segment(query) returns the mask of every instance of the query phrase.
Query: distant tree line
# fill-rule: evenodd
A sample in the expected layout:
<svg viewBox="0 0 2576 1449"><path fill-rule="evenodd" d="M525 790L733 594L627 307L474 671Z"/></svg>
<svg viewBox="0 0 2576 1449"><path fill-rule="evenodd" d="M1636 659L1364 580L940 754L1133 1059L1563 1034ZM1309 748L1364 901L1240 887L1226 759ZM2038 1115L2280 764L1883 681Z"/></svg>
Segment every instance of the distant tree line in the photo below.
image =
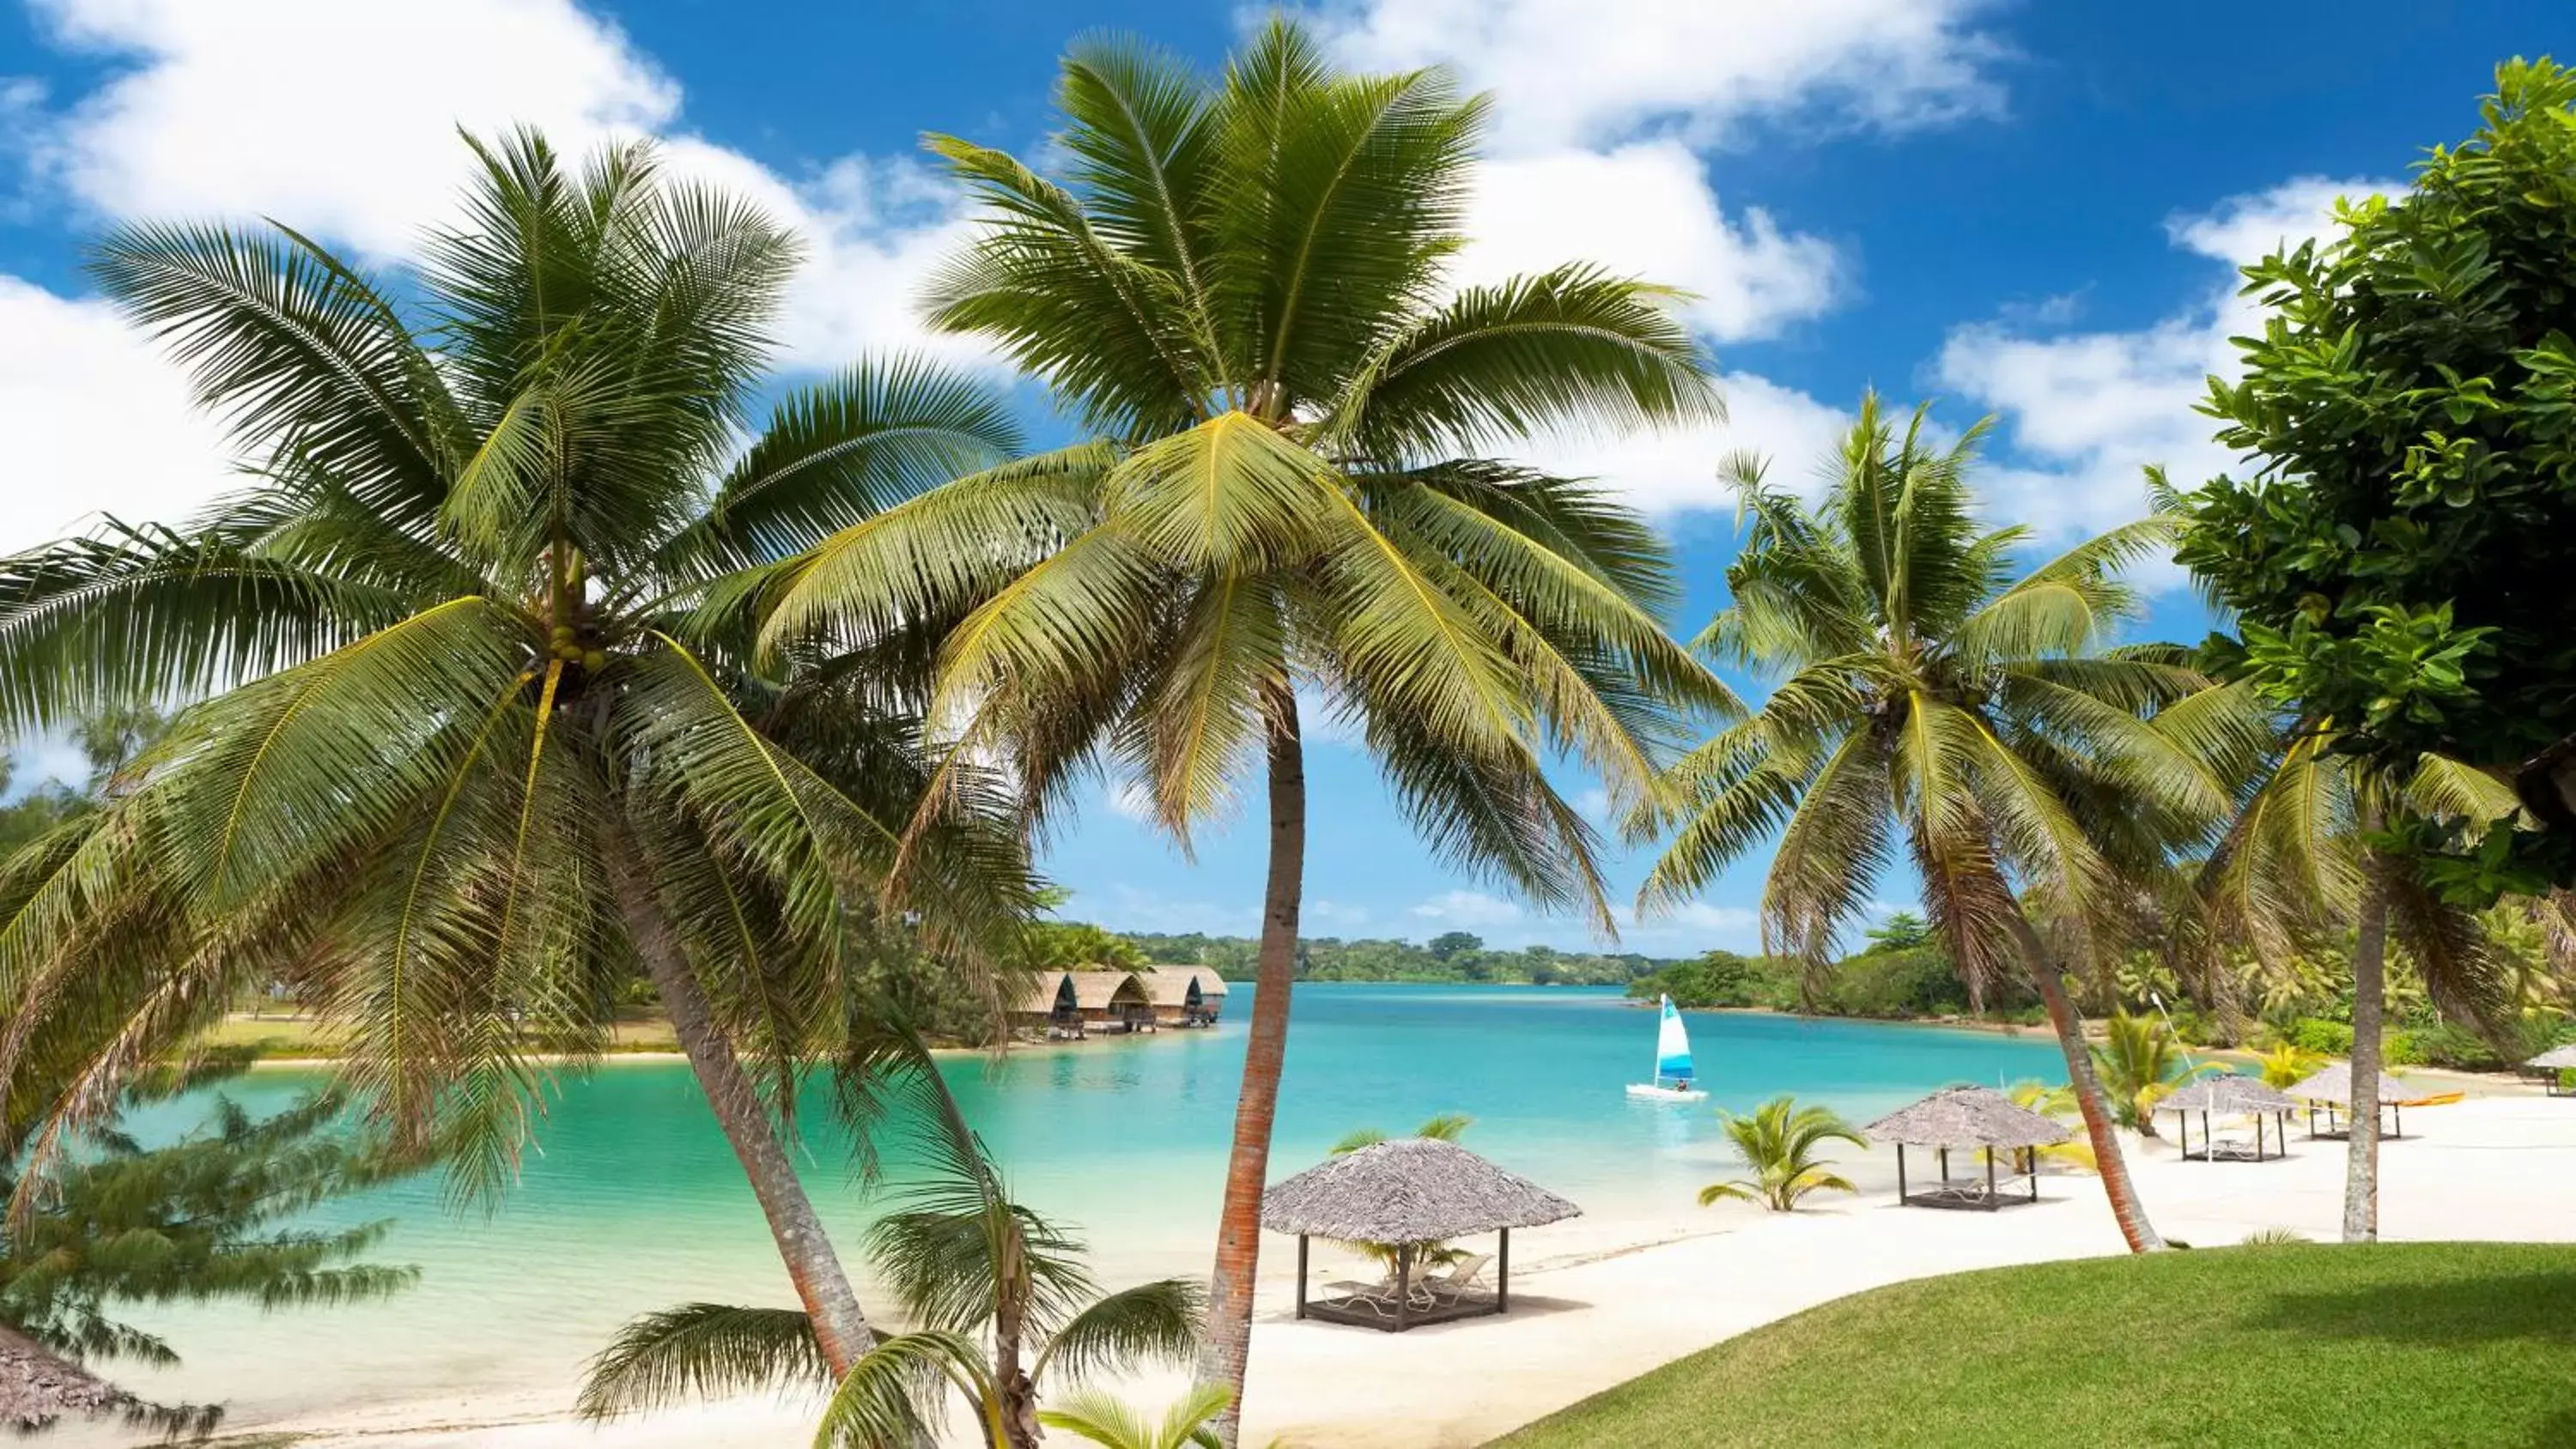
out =
<svg viewBox="0 0 2576 1449"><path fill-rule="evenodd" d="M1490 948L1474 933L1451 930L1422 943L1396 939L1303 938L1298 942L1296 975L1299 981L1370 981L1552 985L1624 985L1641 976L1682 963L1635 953L1566 952L1540 944L1516 949ZM1122 935L1155 963L1204 965L1235 981L1254 977L1258 942L1246 937L1129 932Z"/></svg>

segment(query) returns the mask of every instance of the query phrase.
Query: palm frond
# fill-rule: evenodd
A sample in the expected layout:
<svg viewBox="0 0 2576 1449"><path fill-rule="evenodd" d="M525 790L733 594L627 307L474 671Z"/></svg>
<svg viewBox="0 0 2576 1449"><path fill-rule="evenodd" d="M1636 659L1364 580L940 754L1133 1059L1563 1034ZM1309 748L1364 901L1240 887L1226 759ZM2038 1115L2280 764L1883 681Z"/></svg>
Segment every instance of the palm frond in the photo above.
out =
<svg viewBox="0 0 2576 1449"><path fill-rule="evenodd" d="M807 1315L799 1311L699 1302L653 1312L629 1321L587 1366L576 1412L594 1423L622 1415L671 1407L690 1401L728 1398L755 1391L829 1385L833 1380Z"/></svg>

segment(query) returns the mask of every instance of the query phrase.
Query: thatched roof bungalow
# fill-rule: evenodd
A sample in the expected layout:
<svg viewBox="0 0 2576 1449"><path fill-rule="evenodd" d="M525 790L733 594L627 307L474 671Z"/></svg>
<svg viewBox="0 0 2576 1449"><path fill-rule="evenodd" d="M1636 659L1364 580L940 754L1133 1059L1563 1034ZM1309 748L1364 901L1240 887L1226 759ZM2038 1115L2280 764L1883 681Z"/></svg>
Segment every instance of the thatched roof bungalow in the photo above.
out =
<svg viewBox="0 0 2576 1449"><path fill-rule="evenodd" d="M2297 1105L2291 1097L2253 1077L2237 1074L2213 1074L2191 1082L2156 1103L2156 1110L2176 1113L2180 1127L2178 1144L2184 1160L2211 1161L2259 1161L2286 1157L2287 1120ZM2251 1116L2256 1127L2251 1142L2216 1137L2211 1124L2212 1116ZM2268 1149L2263 1129L2267 1118L2273 1122L2279 1139L2277 1151ZM2196 1114L2201 1124L2201 1145L2196 1151L2191 1144L2191 1121Z"/></svg>
<svg viewBox="0 0 2576 1449"><path fill-rule="evenodd" d="M1399 1332L1417 1324L1507 1312L1510 1230L1554 1223L1581 1214L1574 1204L1452 1142L1414 1138L1381 1142L1339 1155L1266 1189L1262 1209L1263 1227L1299 1237L1297 1315ZM1397 1271L1383 1284L1333 1284L1347 1293L1317 1303L1307 1297L1309 1238L1318 1236L1337 1241L1394 1245ZM1436 1244L1488 1232L1499 1233L1494 1291L1488 1296L1474 1287L1486 1260L1475 1258L1445 1279L1414 1276L1418 1253Z"/></svg>
<svg viewBox="0 0 2576 1449"><path fill-rule="evenodd" d="M1138 973L1115 968L1083 967L1068 973L1072 982L1076 1005L1086 1026L1108 1026L1117 1030L1151 1029L1155 1021L1150 993Z"/></svg>
<svg viewBox="0 0 2576 1449"><path fill-rule="evenodd" d="M2038 1202L2036 1149L2065 1142L2074 1134L2057 1120L2014 1104L2004 1093L1982 1086L1953 1086L1881 1118L1861 1130L1870 1141L1896 1145L1900 1205L1991 1211L2015 1202ZM1908 1184L1906 1148L1934 1148L1939 1177L1931 1187L1916 1189ZM1985 1170L1983 1177L1952 1178L1947 1155L1954 1147L1982 1151ZM2017 1197L2004 1194L2005 1183L2026 1180L2027 1193ZM2009 1153L2009 1170L1999 1173L1995 1153L1999 1148Z"/></svg>
<svg viewBox="0 0 2576 1449"><path fill-rule="evenodd" d="M1211 1026L1219 1019L1227 992L1227 984L1217 972L1203 967L1177 966L1156 966L1138 974L1147 988L1158 1024L1176 1026Z"/></svg>
<svg viewBox="0 0 2576 1449"><path fill-rule="evenodd" d="M22 1433L38 1432L65 1418L125 1412L134 1406L132 1397L77 1365L0 1326L0 1427Z"/></svg>
<svg viewBox="0 0 2576 1449"><path fill-rule="evenodd" d="M1020 994L1013 1003L1010 1014L1014 1025L1023 1029L1044 1031L1051 1038L1080 1037L1083 1021L1075 985L1069 972L1062 970L1031 972Z"/></svg>

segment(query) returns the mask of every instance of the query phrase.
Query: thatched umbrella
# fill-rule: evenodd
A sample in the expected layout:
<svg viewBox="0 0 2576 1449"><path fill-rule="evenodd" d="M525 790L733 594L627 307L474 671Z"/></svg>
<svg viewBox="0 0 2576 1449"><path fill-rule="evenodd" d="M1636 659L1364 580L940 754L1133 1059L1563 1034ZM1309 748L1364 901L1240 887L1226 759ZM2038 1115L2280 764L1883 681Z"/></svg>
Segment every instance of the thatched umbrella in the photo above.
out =
<svg viewBox="0 0 2576 1449"><path fill-rule="evenodd" d="M2287 1095L2307 1103L2311 1138L2332 1138L2347 1135L2338 1124L2339 1116L2353 1109L2350 1068L2347 1062L2335 1062L2286 1089ZM2385 1137L2402 1137L2402 1104L2417 1097L2392 1073L2382 1071L2377 1084L2378 1105L2392 1114L2392 1124ZM2320 1106L2326 1110L2326 1127L2321 1132L2315 1123Z"/></svg>
<svg viewBox="0 0 2576 1449"><path fill-rule="evenodd" d="M1508 1311L1509 1230L1543 1225L1580 1215L1581 1208L1451 1142L1413 1137L1381 1142L1343 1154L1266 1189L1261 1224L1270 1230L1298 1236L1298 1314L1398 1331L1419 1323ZM1397 1272L1389 1285L1356 1284L1339 1302L1307 1302L1307 1257L1311 1238L1397 1246ZM1412 1270L1417 1251L1449 1239L1498 1231L1496 1289L1490 1301L1466 1293L1474 1272L1454 1274L1448 1282L1414 1281Z"/></svg>
<svg viewBox="0 0 2576 1449"><path fill-rule="evenodd" d="M2180 1125L2178 1141L2183 1159L2207 1161L2234 1160L2266 1161L2267 1148L2263 1132L2263 1119L2268 1116L2275 1120L2281 1144L2277 1156L2286 1158L2287 1119L2296 1106L2291 1097L2253 1077L2234 1074L2220 1074L2203 1077L2169 1094L2157 1104L2157 1110L2176 1112ZM2253 1150L2249 1158L2240 1141L2223 1147L2212 1134L2209 1120L2212 1115L2252 1115L2256 1126ZM2197 1154L2189 1148L2189 1127L2192 1114L2200 1116L2204 1145Z"/></svg>
<svg viewBox="0 0 2576 1449"><path fill-rule="evenodd" d="M27 1434L44 1428L65 1417L94 1415L125 1410L133 1405L133 1398L87 1371L6 1328L0 1326L0 1426Z"/></svg>
<svg viewBox="0 0 2576 1449"><path fill-rule="evenodd" d="M1949 1087L1863 1127L1863 1135L1875 1142L1896 1144L1900 1203L1913 1206L1994 1210L2012 1201L2000 1195L1994 1153L1999 1148L2014 1153L2014 1177L2028 1177L2027 1202L2038 1201L2035 1149L2064 1142L2074 1134L2055 1119L2019 1106L1998 1090L1977 1086ZM1908 1190L1905 1149L1909 1146L1936 1148L1940 1179L1936 1187L1919 1193ZM1986 1168L1984 1179L1950 1179L1947 1154L1953 1147L1982 1149Z"/></svg>
<svg viewBox="0 0 2576 1449"><path fill-rule="evenodd" d="M2561 1072L2576 1070L2576 1043L2551 1049L2522 1063L2523 1071L2540 1077L2548 1096L2576 1096L2576 1087L2561 1086Z"/></svg>

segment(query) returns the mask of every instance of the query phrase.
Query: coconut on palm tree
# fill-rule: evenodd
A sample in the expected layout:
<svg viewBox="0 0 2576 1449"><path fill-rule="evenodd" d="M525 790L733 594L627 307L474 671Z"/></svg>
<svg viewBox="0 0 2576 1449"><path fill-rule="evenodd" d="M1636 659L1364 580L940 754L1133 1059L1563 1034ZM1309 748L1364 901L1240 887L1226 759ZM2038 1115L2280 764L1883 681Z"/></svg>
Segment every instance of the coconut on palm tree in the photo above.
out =
<svg viewBox="0 0 2576 1449"><path fill-rule="evenodd" d="M1053 1382L1189 1357L1197 1342L1202 1297L1195 1283L1162 1279L1104 1295L1081 1264L1082 1245L1061 1226L1013 1200L985 1143L968 1122L924 1043L888 1011L874 1016L878 1029L844 1049L838 1080L862 1123L895 1123L914 1174L893 1191L892 1210L868 1230L871 1262L916 1327L884 1338L847 1371L835 1371L821 1351L816 1324L804 1311L699 1303L637 1318L593 1363L580 1401L584 1416L596 1419L680 1401L796 1386L833 1390L816 1442L871 1448L915 1442L951 1393L967 1402L987 1449L1033 1449L1042 1435L1041 1390Z"/></svg>
<svg viewBox="0 0 2576 1449"><path fill-rule="evenodd" d="M2064 1053L2109 1200L2132 1249L2161 1245L2134 1192L2079 1020L2061 982L2067 965L2033 927L2023 896L2042 894L2054 928L2095 965L2094 941L2119 929L2121 860L2205 836L2233 802L2222 753L2243 751L2236 719L2199 703L2209 684L2172 648L2112 646L2136 602L2117 572L2168 538L2160 519L2119 528L2018 573L2032 541L2022 528L1988 528L1977 519L1970 475L1982 426L1948 445L1934 441L1922 410L1895 424L1867 396L1814 504L1766 482L1762 459L1739 456L1726 464L1750 527L1727 577L1731 600L1697 642L1776 680L1760 710L1695 751L1671 775L1675 801L1639 823L1679 825L1642 890L1648 907L1691 899L1732 863L1777 839L1761 905L1766 950L1826 970L1844 933L1866 917L1877 880L1902 859L1917 875L1932 926L1975 997L2006 972L2020 972L2039 993Z"/></svg>
<svg viewBox="0 0 2576 1449"><path fill-rule="evenodd" d="M1240 1388L1249 1338L1262 1192L1288 1020L1306 845L1305 724L1319 708L1361 741L1438 857L1611 928L1594 830L1548 780L1545 764L1571 755L1625 797L1645 791L1673 742L1667 704L1726 707L1724 687L1657 622L1673 595L1665 547L1635 514L1589 486L1505 461L1534 435L1712 418L1719 408L1702 356L1663 290L1577 263L1488 285L1455 286L1450 272L1487 103L1460 96L1444 71L1345 75L1296 27L1276 22L1211 78L1164 54L1110 42L1079 47L1062 67L1061 177L962 139L929 143L977 193L983 233L934 280L931 322L989 340L1051 387L1091 440L934 491L825 540L777 583L766 638L780 650L863 639L902 621L972 608L942 649L936 706L962 761L1007 756L1040 816L1103 767L1128 777L1183 848L1251 784L1266 802L1269 857L1254 1011L1226 1183L1201 1380Z"/></svg>
<svg viewBox="0 0 2576 1449"><path fill-rule="evenodd" d="M1786 1093L1763 1104L1751 1114L1721 1112L1723 1128L1754 1175L1753 1179L1722 1182L1703 1188L1697 1199L1702 1207L1728 1199L1759 1202L1770 1211L1792 1212L1803 1197L1819 1191L1855 1192L1850 1181L1830 1171L1831 1162L1814 1156L1818 1148L1833 1140L1866 1147L1866 1138L1831 1110L1816 1103L1802 1106Z"/></svg>
<svg viewBox="0 0 2576 1449"><path fill-rule="evenodd" d="M69 1106L30 1146L21 1198L137 1068L182 1049L246 991L284 980L342 1031L345 1084L400 1147L443 1155L458 1193L488 1196L510 1180L546 1087L533 1050L587 1054L602 1042L625 978L649 977L758 1200L829 1365L854 1363L872 1334L790 1158L799 1084L870 990L1009 941L1028 903L1022 844L970 804L912 840L902 896L883 890L927 772L918 737L921 673L941 620L924 616L834 657L809 651L755 665L747 611L766 566L935 482L997 462L1016 445L1002 401L981 386L911 363L868 365L787 393L755 430L771 321L799 249L774 220L726 193L662 176L647 145L614 146L576 168L529 133L482 145L458 224L432 233L417 269L383 281L285 227L139 226L103 242L92 270L105 295L172 349L241 446L248 483L188 526L122 525L0 562L0 724L26 730L147 694L198 699L133 763L107 806L29 847L0 924L0 1102L15 1104L30 1061L76 1054ZM949 773L946 799L982 787Z"/></svg>

